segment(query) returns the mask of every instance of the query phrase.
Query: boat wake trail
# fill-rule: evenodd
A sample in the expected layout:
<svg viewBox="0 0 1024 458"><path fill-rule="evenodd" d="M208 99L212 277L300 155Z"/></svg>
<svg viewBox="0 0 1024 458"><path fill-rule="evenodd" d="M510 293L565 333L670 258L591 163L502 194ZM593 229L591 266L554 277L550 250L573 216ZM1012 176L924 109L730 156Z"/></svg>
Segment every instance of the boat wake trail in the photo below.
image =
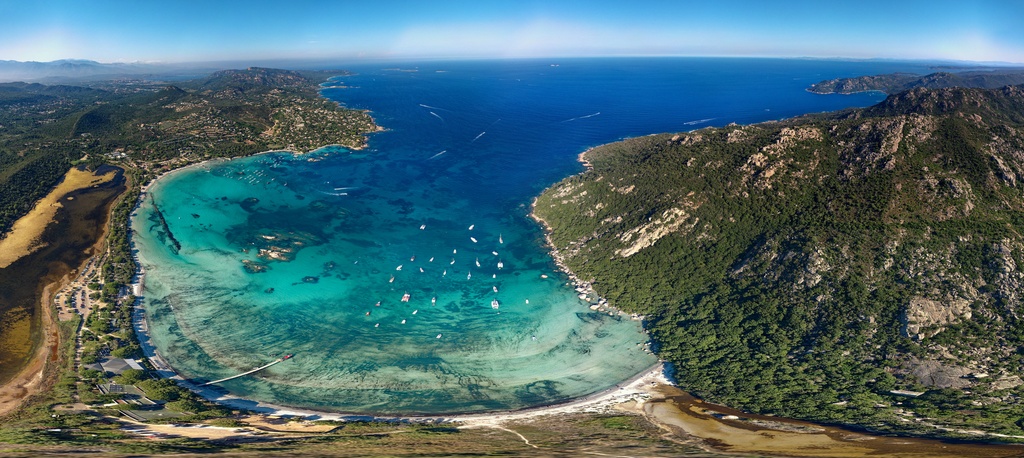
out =
<svg viewBox="0 0 1024 458"><path fill-rule="evenodd" d="M709 122L714 120L718 118L705 118L707 119L703 119L685 122L682 124L686 125L690 125L690 126L708 122Z"/></svg>
<svg viewBox="0 0 1024 458"><path fill-rule="evenodd" d="M429 112L429 113L434 116L436 117L443 122L445 122L445 121L441 116L436 113L432 111Z"/></svg>
<svg viewBox="0 0 1024 458"><path fill-rule="evenodd" d="M424 108L435 110L448 111L452 111L450 110L438 107L430 106L422 103L418 105Z"/></svg>
<svg viewBox="0 0 1024 458"><path fill-rule="evenodd" d="M597 116L601 114L601 112L597 112L595 113L583 116L576 117L569 119L561 121L561 123L564 123L592 117Z"/></svg>
<svg viewBox="0 0 1024 458"><path fill-rule="evenodd" d="M477 140L485 134L486 134L486 131L484 131L479 134L472 140L469 142L471 143L475 142Z"/></svg>
<svg viewBox="0 0 1024 458"><path fill-rule="evenodd" d="M444 150L434 155L427 159L430 160L436 158L444 154L448 150Z"/></svg>

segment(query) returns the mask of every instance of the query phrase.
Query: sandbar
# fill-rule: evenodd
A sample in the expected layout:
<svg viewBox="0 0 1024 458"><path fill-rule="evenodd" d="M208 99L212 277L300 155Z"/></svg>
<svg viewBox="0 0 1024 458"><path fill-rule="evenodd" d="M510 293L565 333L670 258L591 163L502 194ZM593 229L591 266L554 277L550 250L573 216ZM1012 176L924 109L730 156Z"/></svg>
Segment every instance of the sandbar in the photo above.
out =
<svg viewBox="0 0 1024 458"><path fill-rule="evenodd" d="M48 194L40 200L30 212L15 222L11 230L0 241L0 268L5 268L22 257L44 247L38 240L46 227L53 219L58 209L62 207L61 201L64 196L74 191L108 182L116 176L116 171L111 171L104 175L96 176L91 171L81 170L76 167L69 170L62 181Z"/></svg>

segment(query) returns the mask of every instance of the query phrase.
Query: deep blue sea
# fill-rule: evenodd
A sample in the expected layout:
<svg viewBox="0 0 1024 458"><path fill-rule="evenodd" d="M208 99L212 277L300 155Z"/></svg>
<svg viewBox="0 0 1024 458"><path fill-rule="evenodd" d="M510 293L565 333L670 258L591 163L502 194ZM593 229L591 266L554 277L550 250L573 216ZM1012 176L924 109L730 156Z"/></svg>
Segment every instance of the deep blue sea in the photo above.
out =
<svg viewBox="0 0 1024 458"><path fill-rule="evenodd" d="M368 149L357 152L331 146L308 155L272 153L190 168L161 178L153 187L133 221L134 238L146 275L144 300L153 340L162 356L185 377L209 381L256 367L287 353L295 357L258 374L222 384L233 395L277 404L334 411L399 414L433 414L514 409L561 401L610 388L654 364L639 323L627 315L591 310L556 269L544 245L542 230L528 216L531 199L549 185L582 169L575 157L589 147L633 136L780 119L802 114L871 105L884 99L882 94L814 95L804 89L822 79L899 71L929 72L922 64L763 59L619 58L358 64L343 67L356 73L327 82L322 95L349 107L368 110L386 131L371 135Z"/></svg>

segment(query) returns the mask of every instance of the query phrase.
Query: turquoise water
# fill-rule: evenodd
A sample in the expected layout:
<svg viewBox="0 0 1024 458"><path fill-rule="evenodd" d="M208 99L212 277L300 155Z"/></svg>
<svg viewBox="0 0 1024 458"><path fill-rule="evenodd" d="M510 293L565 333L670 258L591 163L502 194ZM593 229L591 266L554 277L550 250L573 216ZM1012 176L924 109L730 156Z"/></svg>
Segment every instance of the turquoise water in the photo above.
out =
<svg viewBox="0 0 1024 458"><path fill-rule="evenodd" d="M681 59L639 60L607 59L560 62L521 61L408 64L397 70L383 64L356 68L359 74L337 80L348 88L325 88L324 95L352 107L369 109L388 131L372 136L369 150L354 152L332 146L307 155L272 153L196 167L169 175L155 184L133 221L136 247L147 274L144 295L153 340L163 357L186 378L212 380L242 372L288 353L295 357L258 374L222 384L233 395L285 405L336 411L395 414L428 414L514 409L575 398L611 387L657 362L640 348L647 340L636 320L590 310L554 266L545 249L540 228L528 218L530 199L547 185L580 169L574 157L587 147L633 135L754 121L876 103L881 95L819 96L803 92L806 85L824 78L913 69L910 65L794 61Z"/></svg>

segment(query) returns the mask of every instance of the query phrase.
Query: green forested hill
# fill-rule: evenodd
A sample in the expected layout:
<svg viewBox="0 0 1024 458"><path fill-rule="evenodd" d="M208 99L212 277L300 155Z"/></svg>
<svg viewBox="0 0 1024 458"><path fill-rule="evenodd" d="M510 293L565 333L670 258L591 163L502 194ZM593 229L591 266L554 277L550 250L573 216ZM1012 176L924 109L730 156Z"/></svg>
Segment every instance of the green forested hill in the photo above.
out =
<svg viewBox="0 0 1024 458"><path fill-rule="evenodd" d="M1024 83L1024 70L1017 68L965 71L955 73L939 72L923 75L907 73L896 73L825 80L811 85L808 90L815 93L826 94L839 93L846 94L869 91L879 91L892 94L916 88L927 88L932 89L958 87L993 89L1009 85L1016 85Z"/></svg>
<svg viewBox="0 0 1024 458"><path fill-rule="evenodd" d="M1020 377L1024 360L1024 325L1021 321L1024 241L1024 87L1000 89L919 89L895 95L873 108L749 126L734 126L636 138L591 149L583 157L592 167L549 188L537 200L534 213L551 227L550 240L568 267L618 308L645 315L659 355L673 364L680 386L708 399L755 411L902 431L939 432L932 424L1024 436L1024 386ZM925 392L916 397L895 390Z"/></svg>
<svg viewBox="0 0 1024 458"><path fill-rule="evenodd" d="M357 148L365 145L365 134L378 128L365 111L346 109L319 96L319 83L337 72L303 72L262 68L220 71L204 79L184 83L179 87L154 82L132 81L107 83L105 91L97 88L17 83L0 83L0 236L56 184L71 165L85 159L98 164L106 161L139 168L152 174L212 157L232 157L275 149L306 151L333 143Z"/></svg>

